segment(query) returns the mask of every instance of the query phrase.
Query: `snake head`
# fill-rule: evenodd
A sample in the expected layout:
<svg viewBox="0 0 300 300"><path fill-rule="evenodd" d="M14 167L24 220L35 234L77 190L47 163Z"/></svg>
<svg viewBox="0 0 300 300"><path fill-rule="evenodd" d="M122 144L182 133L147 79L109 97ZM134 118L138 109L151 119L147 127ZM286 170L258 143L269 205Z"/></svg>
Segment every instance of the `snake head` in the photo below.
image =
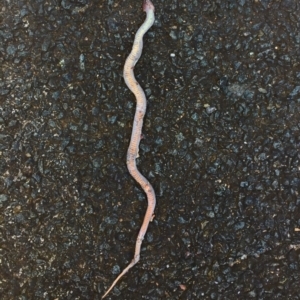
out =
<svg viewBox="0 0 300 300"><path fill-rule="evenodd" d="M154 7L153 3L149 0L143 0L143 11L146 12L151 10L154 11Z"/></svg>

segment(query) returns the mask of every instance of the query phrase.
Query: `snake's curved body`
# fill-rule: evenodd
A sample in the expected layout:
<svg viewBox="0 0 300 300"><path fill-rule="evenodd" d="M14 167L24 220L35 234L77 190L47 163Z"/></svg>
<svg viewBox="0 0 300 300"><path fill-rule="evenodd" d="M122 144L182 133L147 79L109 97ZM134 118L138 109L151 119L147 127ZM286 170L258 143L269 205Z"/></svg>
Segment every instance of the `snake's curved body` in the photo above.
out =
<svg viewBox="0 0 300 300"><path fill-rule="evenodd" d="M107 295L123 275L139 261L140 255L141 245L148 228L149 223L152 219L156 203L156 199L154 190L152 186L144 176L139 171L136 166L136 159L138 156L139 145L142 132L143 120L146 110L146 105L147 103L145 93L135 78L133 70L142 53L143 43L143 36L153 24L155 19L154 14L154 6L150 0L143 0L143 11L146 12L146 18L144 22L138 30L136 34L131 52L126 60L123 73L125 82L128 87L136 97L136 111L135 113L131 138L127 154L127 168L132 176L141 186L147 196L148 204L147 210L141 227L136 241L134 257L130 263L118 276L104 295L102 299Z"/></svg>

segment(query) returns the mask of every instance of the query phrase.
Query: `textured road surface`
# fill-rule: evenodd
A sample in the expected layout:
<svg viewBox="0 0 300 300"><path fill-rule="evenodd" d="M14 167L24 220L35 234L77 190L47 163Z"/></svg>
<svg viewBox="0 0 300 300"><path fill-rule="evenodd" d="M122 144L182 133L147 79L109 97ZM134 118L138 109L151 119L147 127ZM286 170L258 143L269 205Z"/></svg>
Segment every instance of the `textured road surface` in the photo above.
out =
<svg viewBox="0 0 300 300"><path fill-rule="evenodd" d="M107 299L299 299L300 265L300 38L300 1L285 0L229 1L155 0L156 22L146 36L143 55L135 70L138 80L146 91L149 101L140 153L139 168L153 184L157 194L157 209L142 247L141 260L122 280ZM131 49L134 34L144 19L139 1L111 0L72 1L4 0L0 12L0 290L1 299L99 299L120 271L132 258L136 237L146 209L145 195L129 175L126 166L126 156L135 105L134 97L125 86L122 76L124 62Z"/></svg>

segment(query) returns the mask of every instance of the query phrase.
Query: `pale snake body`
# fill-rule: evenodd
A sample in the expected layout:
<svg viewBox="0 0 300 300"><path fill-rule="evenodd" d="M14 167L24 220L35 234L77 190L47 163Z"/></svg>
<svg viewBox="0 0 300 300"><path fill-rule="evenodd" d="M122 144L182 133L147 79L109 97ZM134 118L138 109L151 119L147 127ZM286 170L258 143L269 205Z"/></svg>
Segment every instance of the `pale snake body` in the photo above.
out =
<svg viewBox="0 0 300 300"><path fill-rule="evenodd" d="M142 132L143 120L146 110L147 103L145 93L135 78L133 70L135 65L141 56L143 45L143 36L153 24L155 19L154 14L154 6L150 0L143 0L143 9L146 13L146 18L144 22L138 30L136 34L131 52L126 60L123 73L125 82L128 87L136 97L136 107L131 138L127 154L127 168L134 179L139 183L146 194L147 195L148 205L146 213L136 241L134 257L130 263L118 276L104 295L102 299L107 295L123 275L139 261L140 255L141 245L148 228L149 223L152 219L156 203L156 199L154 190L152 186L144 176L139 171L136 166L136 159L138 156L138 150Z"/></svg>

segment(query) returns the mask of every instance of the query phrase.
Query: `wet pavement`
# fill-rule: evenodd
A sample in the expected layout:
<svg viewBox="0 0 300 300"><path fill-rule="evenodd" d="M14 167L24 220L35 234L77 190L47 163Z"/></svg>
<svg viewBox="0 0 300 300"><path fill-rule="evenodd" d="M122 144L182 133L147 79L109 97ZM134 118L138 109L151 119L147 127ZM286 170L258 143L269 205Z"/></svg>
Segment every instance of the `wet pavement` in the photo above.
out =
<svg viewBox="0 0 300 300"><path fill-rule="evenodd" d="M300 136L300 6L297 0L217 1L166 0L154 2L157 20L145 37L143 54L134 71L149 100L138 161L139 168L153 185L157 195L157 208L142 247L141 260L118 284L107 299L299 299L300 265ZM139 1L5 0L0 13L0 191L0 292L2 299L99 299L118 274L132 259L136 237L146 209L145 195L126 170L126 156L135 106L134 97L127 88L122 77L123 65L132 45L134 34L145 18Z"/></svg>

